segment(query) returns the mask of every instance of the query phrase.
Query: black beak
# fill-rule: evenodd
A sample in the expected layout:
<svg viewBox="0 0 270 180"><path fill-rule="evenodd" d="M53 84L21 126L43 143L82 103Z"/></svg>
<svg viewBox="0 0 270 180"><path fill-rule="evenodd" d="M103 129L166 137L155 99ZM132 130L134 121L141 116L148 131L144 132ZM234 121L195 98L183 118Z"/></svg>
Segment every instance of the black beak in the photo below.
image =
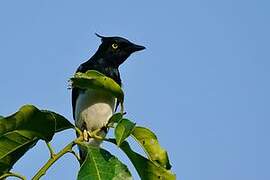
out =
<svg viewBox="0 0 270 180"><path fill-rule="evenodd" d="M131 51L134 52L143 50L146 48L144 46L136 45L137 44L132 44L130 48Z"/></svg>

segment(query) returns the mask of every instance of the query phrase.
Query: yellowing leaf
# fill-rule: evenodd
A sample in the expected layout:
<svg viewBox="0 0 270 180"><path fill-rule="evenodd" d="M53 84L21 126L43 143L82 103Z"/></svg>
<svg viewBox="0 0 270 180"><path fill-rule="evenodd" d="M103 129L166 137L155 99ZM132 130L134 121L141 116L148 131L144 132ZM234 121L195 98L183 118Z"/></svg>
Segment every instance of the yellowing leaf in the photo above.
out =
<svg viewBox="0 0 270 180"><path fill-rule="evenodd" d="M120 147L125 153L131 161L138 173L141 179L142 180L174 180L176 179L176 175L171 172L171 171L164 168L149 160L137 153L132 150L131 149L129 145L125 140L120 146ZM116 143L115 139L110 139L106 141L108 141L113 143L116 144Z"/></svg>
<svg viewBox="0 0 270 180"><path fill-rule="evenodd" d="M153 132L146 128L142 127L135 127L132 133L132 135L140 144L146 153L149 159L157 163L163 167L167 169L170 169L171 167L167 153L164 149L160 146L156 136Z"/></svg>

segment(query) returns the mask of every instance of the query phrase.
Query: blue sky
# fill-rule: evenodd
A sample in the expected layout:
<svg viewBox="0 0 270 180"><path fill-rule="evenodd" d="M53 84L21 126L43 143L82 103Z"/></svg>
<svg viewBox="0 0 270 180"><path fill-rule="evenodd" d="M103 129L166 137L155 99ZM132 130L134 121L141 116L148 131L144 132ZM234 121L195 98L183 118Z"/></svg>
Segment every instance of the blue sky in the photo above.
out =
<svg viewBox="0 0 270 180"><path fill-rule="evenodd" d="M96 50L101 41L94 35L95 31L105 36L116 35L126 37L136 43L146 46L146 50L132 55L120 69L126 95L125 105L128 117L140 125L148 127L155 131L163 147L167 148L173 166L172 170L177 174L178 179L187 180L225 180L229 179L262 180L270 179L269 167L270 157L269 133L270 103L269 69L270 63L269 45L270 39L269 8L270 2L261 0L238 0L216 1L210 0L170 1L146 1L138 0L133 2L121 0L117 1L62 1L42 1L33 0L25 1L3 0L0 4L0 65L1 69L0 74L1 89L0 98L0 115L8 115L16 111L21 105L30 103L42 108L59 112L72 121L70 93L67 89L68 81L79 64L87 60ZM37 146L27 153L14 167L14 172L19 172L30 178L34 173L48 158L48 152L43 142L39 142ZM67 155L53 166L43 179L75 179L79 166L71 155ZM74 138L74 133L70 130L57 135L52 143L57 151ZM105 145L113 154L117 155L134 171L124 154L112 146ZM135 173L135 179L139 178Z"/></svg>

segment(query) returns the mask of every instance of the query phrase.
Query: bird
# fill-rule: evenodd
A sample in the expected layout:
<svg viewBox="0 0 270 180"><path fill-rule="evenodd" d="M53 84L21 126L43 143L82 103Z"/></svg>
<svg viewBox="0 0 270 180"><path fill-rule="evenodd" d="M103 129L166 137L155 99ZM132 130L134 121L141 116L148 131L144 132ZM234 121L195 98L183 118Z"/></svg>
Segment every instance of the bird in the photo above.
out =
<svg viewBox="0 0 270 180"><path fill-rule="evenodd" d="M87 139L87 134L99 130L98 135L100 137L105 137L108 131L105 126L110 118L116 110L119 103L112 95L107 92L101 90L93 89L81 89L77 87L72 87L72 105L73 117L75 122L75 126L83 132L86 137L83 139L93 146L99 147L102 141L101 139L91 138ZM101 43L94 55L85 62L83 63L77 68L76 73L79 72L84 73L89 70L95 70L111 78L121 87L122 84L120 75L119 66L124 63L131 54L138 51L144 50L146 48L144 46L138 45L130 41L125 38L117 36L106 37L95 33L97 37L101 38ZM84 156L82 151L80 149L80 156Z"/></svg>

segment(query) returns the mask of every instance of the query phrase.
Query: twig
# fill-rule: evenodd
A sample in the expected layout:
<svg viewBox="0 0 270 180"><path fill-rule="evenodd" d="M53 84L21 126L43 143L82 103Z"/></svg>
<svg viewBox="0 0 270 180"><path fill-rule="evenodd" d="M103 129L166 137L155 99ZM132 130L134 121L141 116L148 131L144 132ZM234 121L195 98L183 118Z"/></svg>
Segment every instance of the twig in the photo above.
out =
<svg viewBox="0 0 270 180"><path fill-rule="evenodd" d="M50 158L45 165L41 168L40 169L35 175L32 179L33 180L39 180L44 174L45 176L46 171L61 157L67 153L69 153L73 151L72 149L74 145L83 140L82 136L80 136L80 137L74 140L63 148L59 153L52 155L54 156Z"/></svg>
<svg viewBox="0 0 270 180"><path fill-rule="evenodd" d="M53 158L55 155L54 151L50 143L48 142L46 142L46 144L48 148L50 153L50 157Z"/></svg>
<svg viewBox="0 0 270 180"><path fill-rule="evenodd" d="M77 136L83 136L83 134L81 130L79 128L75 127L75 130L77 134Z"/></svg>

